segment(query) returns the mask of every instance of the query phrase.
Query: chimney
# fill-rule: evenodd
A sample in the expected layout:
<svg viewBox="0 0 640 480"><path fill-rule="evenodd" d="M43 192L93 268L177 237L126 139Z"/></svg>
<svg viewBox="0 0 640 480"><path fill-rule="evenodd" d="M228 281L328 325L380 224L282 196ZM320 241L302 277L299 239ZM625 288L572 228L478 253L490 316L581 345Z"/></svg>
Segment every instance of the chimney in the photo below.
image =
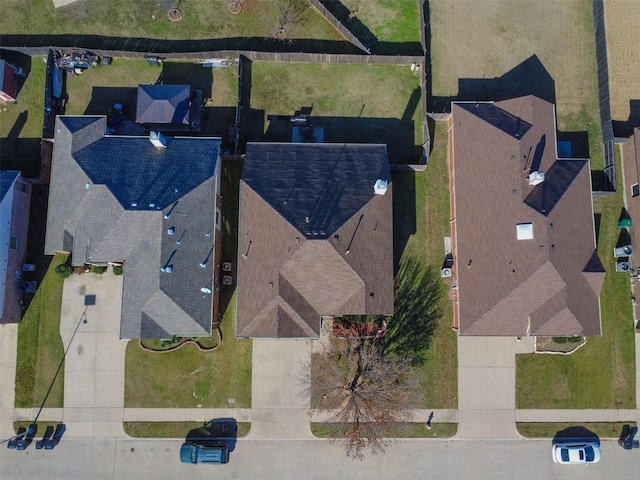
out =
<svg viewBox="0 0 640 480"><path fill-rule="evenodd" d="M377 195L383 195L386 193L387 189L387 185L388 181L383 179L377 179L374 185L374 193Z"/></svg>
<svg viewBox="0 0 640 480"><path fill-rule="evenodd" d="M534 171L529 174L529 185L531 186L535 186L543 182L545 178L544 173L543 171Z"/></svg>
<svg viewBox="0 0 640 480"><path fill-rule="evenodd" d="M166 139L161 132L156 131L152 131L149 138L151 143L157 148L166 148L167 144Z"/></svg>

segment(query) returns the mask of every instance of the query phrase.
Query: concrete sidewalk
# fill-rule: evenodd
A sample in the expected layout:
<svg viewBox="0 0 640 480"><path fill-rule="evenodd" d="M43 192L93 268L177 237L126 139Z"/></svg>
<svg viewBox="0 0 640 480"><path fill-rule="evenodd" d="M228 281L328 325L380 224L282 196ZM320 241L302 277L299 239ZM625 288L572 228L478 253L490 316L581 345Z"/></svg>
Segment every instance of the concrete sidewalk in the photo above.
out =
<svg viewBox="0 0 640 480"><path fill-rule="evenodd" d="M8 438L14 435L13 422L15 398L15 382L17 355L17 340L18 324L0 324L0 439Z"/></svg>

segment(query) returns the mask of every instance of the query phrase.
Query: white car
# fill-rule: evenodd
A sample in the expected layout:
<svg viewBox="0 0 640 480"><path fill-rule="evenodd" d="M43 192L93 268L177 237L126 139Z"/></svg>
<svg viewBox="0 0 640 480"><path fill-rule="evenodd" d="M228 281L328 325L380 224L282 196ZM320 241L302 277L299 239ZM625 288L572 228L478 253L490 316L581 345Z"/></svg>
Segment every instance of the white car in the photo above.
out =
<svg viewBox="0 0 640 480"><path fill-rule="evenodd" d="M566 464L584 464L597 463L600 459L600 449L598 444L594 442L588 442L584 443L577 443L557 444L553 445L552 452L552 456L555 463Z"/></svg>

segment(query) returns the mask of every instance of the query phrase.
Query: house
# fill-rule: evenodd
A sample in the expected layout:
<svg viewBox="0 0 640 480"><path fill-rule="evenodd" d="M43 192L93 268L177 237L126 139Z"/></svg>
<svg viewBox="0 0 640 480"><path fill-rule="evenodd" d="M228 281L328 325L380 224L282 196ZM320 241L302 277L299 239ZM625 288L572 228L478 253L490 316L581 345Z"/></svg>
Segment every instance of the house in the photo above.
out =
<svg viewBox="0 0 640 480"><path fill-rule="evenodd" d="M144 125L147 130L158 130L166 132L175 131L200 131L201 125L202 90L193 90L187 85L173 85L155 84L153 85L139 85L137 93L136 122Z"/></svg>
<svg viewBox="0 0 640 480"><path fill-rule="evenodd" d="M17 83L18 76L16 67L15 67L3 59L0 59L0 103L15 102L18 90Z"/></svg>
<svg viewBox="0 0 640 480"><path fill-rule="evenodd" d="M454 321L461 335L492 336L569 336L601 334L599 295L606 273L596 251L589 160L558 158L554 104L532 95L497 102L454 102L449 122L450 168L454 270Z"/></svg>
<svg viewBox="0 0 640 480"><path fill-rule="evenodd" d="M220 138L186 137L167 138L155 132L148 137L109 136L105 134L107 120L105 116L58 116L56 120L45 247L46 255L61 251L72 252L72 266L122 264L124 269L120 333L121 338L168 338L172 336L206 336L211 333L213 320L217 321L217 269L220 228Z"/></svg>
<svg viewBox="0 0 640 480"><path fill-rule="evenodd" d="M21 176L19 171L11 170L2 170L0 174L0 277L2 281L2 288L0 288L0 323L12 323L19 322L22 317L22 276L26 253L30 204L31 184Z"/></svg>
<svg viewBox="0 0 640 480"><path fill-rule="evenodd" d="M322 316L375 314L388 315L393 314L393 237L392 188L386 145L335 144L249 143L240 188L237 319L237 337L319 338Z"/></svg>
<svg viewBox="0 0 640 480"><path fill-rule="evenodd" d="M631 222L628 233L630 234L627 238L623 237L624 241L618 244L619 247L630 246L632 252L629 257L623 258L624 253L618 251L614 251L614 255L618 257L616 263L629 261L631 267L637 269L639 265L635 251L636 248L640 248L634 245L634 239L640 239L640 127L634 127L632 135L622 143L621 147L622 159L624 203ZM632 282L633 293L636 298L639 293L637 278ZM634 319L637 320L640 316L639 306L634 299ZM640 332L640 322L636 326L637 332ZM637 275L637 271L631 272L628 272Z"/></svg>

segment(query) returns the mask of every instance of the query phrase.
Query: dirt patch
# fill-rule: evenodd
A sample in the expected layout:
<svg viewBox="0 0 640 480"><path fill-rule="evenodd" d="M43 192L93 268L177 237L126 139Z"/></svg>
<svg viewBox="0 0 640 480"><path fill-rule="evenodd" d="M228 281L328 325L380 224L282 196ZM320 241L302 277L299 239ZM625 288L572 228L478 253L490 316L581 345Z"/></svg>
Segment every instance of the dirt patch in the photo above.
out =
<svg viewBox="0 0 640 480"><path fill-rule="evenodd" d="M637 78L640 70L640 28L640 6L637 0L606 0L605 5L605 23L609 72L609 79L612 119L626 121L630 115L630 100L640 100L640 83Z"/></svg>
<svg viewBox="0 0 640 480"><path fill-rule="evenodd" d="M433 96L452 96L458 94L458 79L471 78L481 79L499 77L533 55L538 57L555 82L558 115L578 114L584 105L596 105L598 99L592 9L590 1L576 0L565 0L558 2L541 2L537 0L526 0L515 2L511 0L473 1L438 0L430 2L432 35L431 44L433 71Z"/></svg>

